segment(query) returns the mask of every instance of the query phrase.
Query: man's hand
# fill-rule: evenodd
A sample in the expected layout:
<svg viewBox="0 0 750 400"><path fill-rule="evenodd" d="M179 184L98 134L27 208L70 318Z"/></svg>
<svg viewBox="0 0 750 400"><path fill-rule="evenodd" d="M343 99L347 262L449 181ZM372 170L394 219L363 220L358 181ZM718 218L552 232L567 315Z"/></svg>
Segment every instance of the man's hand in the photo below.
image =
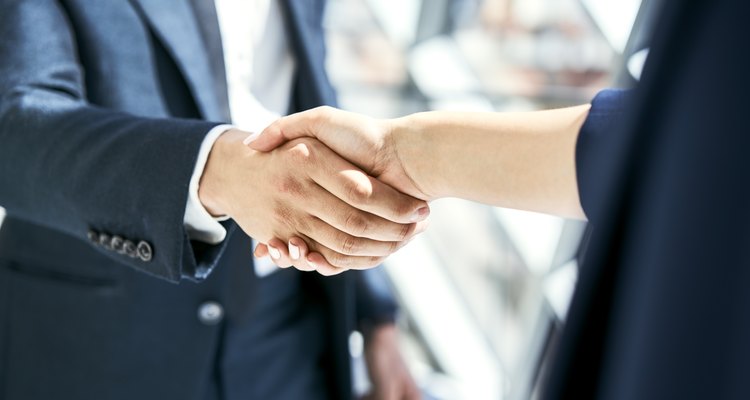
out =
<svg viewBox="0 0 750 400"><path fill-rule="evenodd" d="M408 369L401 355L398 344L397 330L393 324L388 324L376 328L369 336L365 344L365 356L372 387L372 391L364 398L368 400L416 400L421 399L421 394Z"/></svg>
<svg viewBox="0 0 750 400"><path fill-rule="evenodd" d="M309 243L310 250L325 257L325 265L319 266L302 258L295 260L294 265L303 270L317 269L321 274L332 274L348 269L360 269L375 266L400 247L416 233L417 223L428 215L426 202L403 194L369 176L316 140L302 139L286 143L273 152L261 153L242 145L242 140L249 134L238 130L230 130L219 138L213 146L200 183L199 194L201 201L211 214L231 216L247 234L265 243L274 238L302 237ZM290 266L279 263L278 257L274 257L280 267ZM270 248L272 256L278 250Z"/></svg>
<svg viewBox="0 0 750 400"><path fill-rule="evenodd" d="M392 120L379 120L362 115L324 106L282 118L270 125L258 135L251 135L243 142L258 151L270 151L291 140L304 137L313 137L321 141L338 154L355 164L374 177L402 192L423 200L430 200L435 197L418 183L420 179L403 164L403 159L418 152L408 139L409 134L403 130L397 131ZM286 243L276 237L270 241L271 249L265 244L259 244L254 252L257 257L271 255L276 263L292 263L301 256L327 269L332 269L324 257L308 249L303 238L295 237ZM405 148L411 150L406 156L398 152ZM426 223L423 223L419 230L426 228Z"/></svg>

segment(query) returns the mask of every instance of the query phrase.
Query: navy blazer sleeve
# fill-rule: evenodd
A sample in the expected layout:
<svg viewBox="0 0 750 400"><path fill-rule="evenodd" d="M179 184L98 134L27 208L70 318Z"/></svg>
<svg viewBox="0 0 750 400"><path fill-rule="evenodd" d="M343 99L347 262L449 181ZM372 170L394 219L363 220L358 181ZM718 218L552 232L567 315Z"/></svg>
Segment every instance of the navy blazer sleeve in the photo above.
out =
<svg viewBox="0 0 750 400"><path fill-rule="evenodd" d="M206 271L216 262L221 246L194 253L183 225L189 182L200 145L206 133L217 124L200 121L169 119L149 119L95 107L87 103L82 70L77 60L76 45L70 24L58 3L49 1L5 1L0 17L0 156L0 204L6 208L9 215L62 231L85 240L89 231L110 232L150 244L154 253L149 261L107 251L103 253L137 269L175 282L184 277L196 277L196 271Z"/></svg>
<svg viewBox="0 0 750 400"><path fill-rule="evenodd" d="M589 113L579 133L576 148L576 169L579 194L582 207L589 220L596 215L602 201L600 189L605 181L610 178L611 171L601 167L596 160L600 154L605 142L613 139L611 135L624 131L617 128L622 124L626 109L632 95L630 90L608 89L598 93L592 101Z"/></svg>

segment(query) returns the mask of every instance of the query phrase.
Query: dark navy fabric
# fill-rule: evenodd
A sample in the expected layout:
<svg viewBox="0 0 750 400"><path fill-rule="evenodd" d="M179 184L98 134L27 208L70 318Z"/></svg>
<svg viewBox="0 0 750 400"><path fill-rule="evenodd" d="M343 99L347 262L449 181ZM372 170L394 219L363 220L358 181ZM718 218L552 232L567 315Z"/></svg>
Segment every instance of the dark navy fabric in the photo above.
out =
<svg viewBox="0 0 750 400"><path fill-rule="evenodd" d="M593 103L591 115L582 130L577 149L577 166L583 206L594 227L590 244L581 264L579 279L563 333L552 362L544 399L747 399L749 395L747 380L750 369L750 183L748 112L747 94L750 90L749 3L737 0L689 1L666 1L640 85L631 93L603 92Z"/></svg>
<svg viewBox="0 0 750 400"><path fill-rule="evenodd" d="M602 142L612 139L611 136L622 130L622 126L628 118L627 111L632 94L630 90L608 89L598 93L591 102L589 113L581 129L576 145L576 163L579 193L583 209L593 224L592 218L599 214L603 197L597 195L598 185L607 180L611 171L596 165L592 159L596 157L598 149L602 146Z"/></svg>
<svg viewBox="0 0 750 400"><path fill-rule="evenodd" d="M209 25L200 9L187 1L147 0L96 2L80 0L0 0L0 203L9 213L0 231L0 399L248 399L351 398L348 336L358 320L389 320L395 311L395 300L370 284L377 270L328 278L286 270L260 280L253 274L250 239L230 222L225 224L230 233L224 244L213 246L190 241L183 226L188 184L203 137L216 124L229 119L225 86L218 84L221 65L210 57L221 53L214 19ZM322 17L324 1L283 0L282 4L298 64L291 110L301 110L336 101L324 71ZM89 231L150 243L153 258L130 257L89 241ZM204 325L197 316L200 306L209 300L223 305L226 317L217 325Z"/></svg>

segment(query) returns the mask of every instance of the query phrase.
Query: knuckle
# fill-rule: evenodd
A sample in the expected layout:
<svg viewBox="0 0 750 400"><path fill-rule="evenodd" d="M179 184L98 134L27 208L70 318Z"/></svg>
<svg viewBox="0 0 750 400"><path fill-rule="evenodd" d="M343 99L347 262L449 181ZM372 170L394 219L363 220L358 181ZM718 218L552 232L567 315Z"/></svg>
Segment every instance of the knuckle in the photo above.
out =
<svg viewBox="0 0 750 400"><path fill-rule="evenodd" d="M399 234L399 241L403 241L407 239L409 236L411 229L411 225L407 224L403 225L401 225L401 230Z"/></svg>
<svg viewBox="0 0 750 400"><path fill-rule="evenodd" d="M344 255L344 254L335 253L331 257L327 257L330 265L339 270L358 269L368 269L376 266L383 262L386 257L378 256L361 257Z"/></svg>
<svg viewBox="0 0 750 400"><path fill-rule="evenodd" d="M320 142L314 138L305 136L294 139L293 142L296 146L304 147L305 151L310 154L307 155L311 157L314 151L320 148Z"/></svg>
<svg viewBox="0 0 750 400"><path fill-rule="evenodd" d="M344 256L339 253L334 252L331 254L326 255L326 258L329 264L334 267L341 267L343 264L343 260Z"/></svg>
<svg viewBox="0 0 750 400"><path fill-rule="evenodd" d="M304 137L297 139L296 144L302 154L299 159L308 165L315 165L320 162L321 164L325 159L322 154L324 145L316 139L308 137Z"/></svg>
<svg viewBox="0 0 750 400"><path fill-rule="evenodd" d="M309 148L306 143L300 141L296 141L289 149L288 153L291 161L300 164L305 164L310 162L310 153Z"/></svg>
<svg viewBox="0 0 750 400"><path fill-rule="evenodd" d="M357 213L353 212L346 217L344 225L348 232L357 235L363 234L367 231L369 227L369 223L366 218Z"/></svg>
<svg viewBox="0 0 750 400"><path fill-rule="evenodd" d="M362 247L359 239L346 235L343 239L342 245L342 249L345 254L353 254Z"/></svg>
<svg viewBox="0 0 750 400"><path fill-rule="evenodd" d="M294 221L294 227L298 233L301 232L309 232L314 223L314 217L308 214L302 215Z"/></svg>
<svg viewBox="0 0 750 400"><path fill-rule="evenodd" d="M395 207L395 211L397 215L404 218L408 218L413 211L414 209L413 205L411 201L403 200L402 201L398 201Z"/></svg>
<svg viewBox="0 0 750 400"><path fill-rule="evenodd" d="M346 192L349 200L357 204L368 204L371 198L372 194L372 189L352 181L347 183Z"/></svg>
<svg viewBox="0 0 750 400"><path fill-rule="evenodd" d="M300 197L304 196L305 191L304 186L301 181L292 176L288 175L278 180L278 192L290 195L294 197Z"/></svg>
<svg viewBox="0 0 750 400"><path fill-rule="evenodd" d="M348 268L351 264L351 257L346 255L334 252L328 259L329 264L337 268Z"/></svg>
<svg viewBox="0 0 750 400"><path fill-rule="evenodd" d="M292 219L293 213L292 209L284 204L280 203L276 203L273 208L272 214L274 219L279 222L286 224Z"/></svg>
<svg viewBox="0 0 750 400"><path fill-rule="evenodd" d="M314 218L309 215L299 212L293 207L283 202L276 202L273 207L271 213L273 222L276 228L290 229L295 232L305 232L310 230L311 223L310 219ZM282 241L281 246L286 245Z"/></svg>

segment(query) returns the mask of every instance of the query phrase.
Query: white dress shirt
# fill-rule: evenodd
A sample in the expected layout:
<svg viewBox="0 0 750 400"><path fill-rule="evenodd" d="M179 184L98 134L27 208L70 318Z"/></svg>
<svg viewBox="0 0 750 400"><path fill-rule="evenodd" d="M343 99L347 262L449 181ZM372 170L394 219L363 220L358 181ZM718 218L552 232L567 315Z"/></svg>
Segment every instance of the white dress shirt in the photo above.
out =
<svg viewBox="0 0 750 400"><path fill-rule="evenodd" d="M289 46L289 42L278 0L215 0L216 8L222 41L228 89L229 105L233 124L217 126L207 134L201 146L189 188L189 196L184 221L189 238L212 244L220 243L226 236L226 231L220 223L221 218L212 218L198 198L198 187L210 150L218 137L233 126L251 132L259 131L279 117L286 114L289 108L295 65Z"/></svg>

